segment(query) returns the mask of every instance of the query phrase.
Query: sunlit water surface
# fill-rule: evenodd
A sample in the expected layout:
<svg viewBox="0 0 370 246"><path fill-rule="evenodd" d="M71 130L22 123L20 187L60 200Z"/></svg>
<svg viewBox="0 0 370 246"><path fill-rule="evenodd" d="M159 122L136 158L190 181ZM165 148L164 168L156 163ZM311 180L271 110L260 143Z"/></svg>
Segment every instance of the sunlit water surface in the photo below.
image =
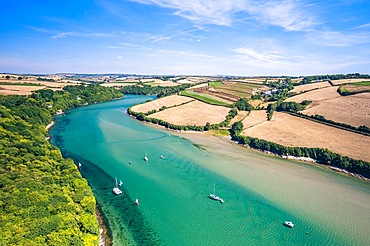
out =
<svg viewBox="0 0 370 246"><path fill-rule="evenodd" d="M279 159L220 141L216 143L203 138L195 145L191 141L167 131L149 126L130 118L126 113L126 109L133 104L143 102L154 97L126 95L124 99L75 109L62 116L55 118L57 123L50 132L52 138L51 142L60 148L64 156L73 158L75 163L82 162L81 172L93 190L98 203L106 218L111 231L114 245L366 245L370 245L370 183L339 174L319 167ZM124 182L121 188L123 195L115 196L112 192L116 177ZM215 188L218 196L226 200L223 204L208 198ZM286 220L290 220L295 224L294 228L288 228L282 225ZM139 199L139 206L134 205L135 198ZM146 152L150 161L143 161Z"/></svg>

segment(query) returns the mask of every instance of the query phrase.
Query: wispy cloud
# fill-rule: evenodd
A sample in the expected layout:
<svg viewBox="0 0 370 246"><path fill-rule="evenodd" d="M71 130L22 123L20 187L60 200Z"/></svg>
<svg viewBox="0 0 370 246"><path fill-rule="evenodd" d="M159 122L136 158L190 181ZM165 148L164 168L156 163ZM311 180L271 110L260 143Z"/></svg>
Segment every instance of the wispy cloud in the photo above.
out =
<svg viewBox="0 0 370 246"><path fill-rule="evenodd" d="M307 6L300 1L288 0L269 0L267 1L254 1L253 4L247 4L246 7L247 11L252 14L255 18L263 23L272 25L280 27L287 31L307 31L311 29L318 24L318 20L314 20L312 13L307 12L305 9Z"/></svg>
<svg viewBox="0 0 370 246"><path fill-rule="evenodd" d="M276 26L280 27L287 31L297 31L306 30L317 24L312 15L304 9L308 6L297 0L258 0L254 1L246 0L190 0L186 1L180 0L131 0L131 1L143 4L151 4L174 10L173 14L187 19L197 24L211 24L225 26L230 26L235 22L240 20L241 16L243 16L243 20L256 20L264 24Z"/></svg>
<svg viewBox="0 0 370 246"><path fill-rule="evenodd" d="M53 39L57 39L69 37L79 37L96 38L102 38L109 37L113 37L116 35L109 33L99 33L93 32L89 33L73 32L63 32L52 36L51 38Z"/></svg>
<svg viewBox="0 0 370 246"><path fill-rule="evenodd" d="M279 56L277 52L259 52L249 47L244 47L236 49L233 51L235 52L241 56L267 62L279 60L283 59L284 57L280 55Z"/></svg>
<svg viewBox="0 0 370 246"><path fill-rule="evenodd" d="M145 39L144 41L159 42L164 40L168 40L172 38L173 37L162 35L153 35L155 36L151 36Z"/></svg>
<svg viewBox="0 0 370 246"><path fill-rule="evenodd" d="M355 33L348 33L337 31L315 31L307 34L306 35L307 38L314 44L320 46L346 47L348 46L365 44L370 43L370 34L368 33L361 32Z"/></svg>
<svg viewBox="0 0 370 246"><path fill-rule="evenodd" d="M370 23L368 23L366 24L360 25L354 28L355 29L359 29L370 28Z"/></svg>

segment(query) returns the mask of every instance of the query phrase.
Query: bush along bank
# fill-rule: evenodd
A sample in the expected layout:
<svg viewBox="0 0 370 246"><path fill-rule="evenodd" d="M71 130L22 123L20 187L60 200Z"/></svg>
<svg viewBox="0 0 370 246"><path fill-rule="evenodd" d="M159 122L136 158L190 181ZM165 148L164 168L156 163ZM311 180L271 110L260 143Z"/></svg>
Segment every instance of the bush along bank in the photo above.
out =
<svg viewBox="0 0 370 246"><path fill-rule="evenodd" d="M216 130L220 128L221 127L227 127L229 124L232 118L234 118L237 114L237 110L234 108L230 110L228 114L225 118L225 120L217 124L211 124L207 122L206 125L202 126L190 125L179 125L173 124L163 120L149 117L149 115L155 113L156 111L157 110L153 110L146 113L138 112L133 111L130 106L130 108L128 108L127 113L132 116L141 121L149 122L155 124L166 127L166 128L174 130L189 131L201 131Z"/></svg>
<svg viewBox="0 0 370 246"><path fill-rule="evenodd" d="M342 169L352 173L357 174L366 178L370 178L370 163L365 161L355 159L335 153L327 149L319 148L295 147L289 147L278 144L268 141L256 138L245 136L240 135L243 128L243 124L239 121L234 123L230 131L232 140L237 142L243 145L247 145L252 148L263 151L267 151L277 155L284 156L307 157L314 159L318 163Z"/></svg>

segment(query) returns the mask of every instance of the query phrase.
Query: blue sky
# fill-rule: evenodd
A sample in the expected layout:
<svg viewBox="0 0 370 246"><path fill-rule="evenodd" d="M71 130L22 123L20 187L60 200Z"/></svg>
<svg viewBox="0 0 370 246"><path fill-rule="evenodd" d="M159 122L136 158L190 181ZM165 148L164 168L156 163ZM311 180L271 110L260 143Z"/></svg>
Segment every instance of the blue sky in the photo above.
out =
<svg viewBox="0 0 370 246"><path fill-rule="evenodd" d="M240 75L247 76L270 75L302 75L348 73L370 73L370 0L364 0L226 0L63 0L1 0L0 5L1 12L0 25L0 72L23 73L115 73L201 75Z"/></svg>

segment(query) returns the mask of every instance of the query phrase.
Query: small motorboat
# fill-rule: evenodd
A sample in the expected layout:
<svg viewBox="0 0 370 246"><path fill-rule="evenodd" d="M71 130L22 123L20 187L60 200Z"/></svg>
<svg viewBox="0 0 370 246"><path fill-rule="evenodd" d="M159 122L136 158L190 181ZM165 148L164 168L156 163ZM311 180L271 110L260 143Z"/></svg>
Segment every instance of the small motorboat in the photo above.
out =
<svg viewBox="0 0 370 246"><path fill-rule="evenodd" d="M139 202L137 198L135 201L135 205L139 205Z"/></svg>
<svg viewBox="0 0 370 246"><path fill-rule="evenodd" d="M294 226L294 224L290 221L286 221L285 220L284 225L290 228L293 228Z"/></svg>
<svg viewBox="0 0 370 246"><path fill-rule="evenodd" d="M160 158L162 159L166 158L162 155L160 155Z"/></svg>
<svg viewBox="0 0 370 246"><path fill-rule="evenodd" d="M123 193L122 192L118 187L114 187L116 188L112 188L114 189L112 190L115 195L119 195Z"/></svg>

